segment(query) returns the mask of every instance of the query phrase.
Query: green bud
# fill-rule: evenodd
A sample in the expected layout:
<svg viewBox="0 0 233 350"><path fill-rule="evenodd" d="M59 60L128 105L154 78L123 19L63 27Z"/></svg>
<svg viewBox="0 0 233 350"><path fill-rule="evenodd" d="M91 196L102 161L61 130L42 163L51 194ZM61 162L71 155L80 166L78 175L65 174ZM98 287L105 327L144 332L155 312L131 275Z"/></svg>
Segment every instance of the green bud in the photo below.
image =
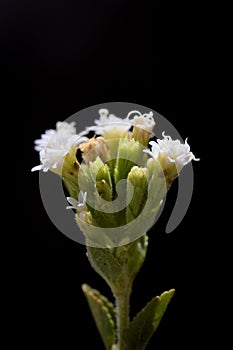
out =
<svg viewBox="0 0 233 350"><path fill-rule="evenodd" d="M90 163L90 167L92 174L93 178L97 181L105 180L106 184L111 188L112 185L111 176L110 174L108 165L103 163L103 162L98 156L95 161Z"/></svg>
<svg viewBox="0 0 233 350"><path fill-rule="evenodd" d="M127 178L129 172L134 165L142 166L145 165L147 158L146 154L143 151L144 147L138 142L133 139L129 140L130 139L121 139L119 145L117 160L115 174L114 173L115 177L116 184L119 180Z"/></svg>
<svg viewBox="0 0 233 350"><path fill-rule="evenodd" d="M147 200L148 192L148 179L147 181L148 174L148 170L145 168L139 168L138 166L134 166L131 170L128 175L128 179L132 185L134 190L133 197L126 209L126 221L129 222L136 218L142 211ZM129 195L129 191L127 191L127 195Z"/></svg>
<svg viewBox="0 0 233 350"><path fill-rule="evenodd" d="M111 206L109 203L112 199L113 194L111 177L108 165L103 163L101 159L98 157L94 162L90 162L88 165L82 164L80 168L79 180L79 184L80 188L83 192L87 192L87 209L91 212L93 220L92 224L100 227L107 228L116 227L115 213L110 210L106 210L106 205ZM92 235L92 229L88 226L88 233L90 230Z"/></svg>
<svg viewBox="0 0 233 350"><path fill-rule="evenodd" d="M111 201L112 199L112 192L111 188L103 178L101 181L97 181L96 184L96 188L98 192L98 193L104 200Z"/></svg>
<svg viewBox="0 0 233 350"><path fill-rule="evenodd" d="M79 178L79 182L80 190L88 193L88 205L94 208L99 206L98 201L99 194L97 190L101 190L103 198L107 200L111 200L112 193L112 185L111 178L108 166L102 162L102 161L98 156L95 161L88 164L81 164L80 169Z"/></svg>

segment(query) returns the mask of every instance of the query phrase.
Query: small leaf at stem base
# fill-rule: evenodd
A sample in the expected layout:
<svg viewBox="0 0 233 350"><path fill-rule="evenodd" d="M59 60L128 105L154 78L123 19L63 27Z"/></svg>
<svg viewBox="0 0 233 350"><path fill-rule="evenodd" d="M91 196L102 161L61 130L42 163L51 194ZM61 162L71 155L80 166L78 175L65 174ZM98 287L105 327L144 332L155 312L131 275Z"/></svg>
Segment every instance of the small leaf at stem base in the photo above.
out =
<svg viewBox="0 0 233 350"><path fill-rule="evenodd" d="M124 334L124 340L126 345L125 349L130 350L144 350L150 339L157 328L175 291L174 289L171 290L163 293L159 296L154 297L135 317L130 323Z"/></svg>
<svg viewBox="0 0 233 350"><path fill-rule="evenodd" d="M86 284L82 284L82 289L86 297L93 316L97 327L100 333L105 346L107 350L111 350L115 342L116 334L116 315L115 310L113 304L109 302L107 298L100 294L97 290L93 289Z"/></svg>

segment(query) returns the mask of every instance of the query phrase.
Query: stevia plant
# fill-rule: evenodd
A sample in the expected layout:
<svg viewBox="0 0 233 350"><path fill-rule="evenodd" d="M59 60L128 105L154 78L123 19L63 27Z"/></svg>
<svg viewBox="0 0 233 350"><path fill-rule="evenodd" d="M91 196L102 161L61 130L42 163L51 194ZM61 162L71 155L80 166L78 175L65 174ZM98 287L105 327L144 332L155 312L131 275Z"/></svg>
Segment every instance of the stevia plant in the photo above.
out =
<svg viewBox="0 0 233 350"><path fill-rule="evenodd" d="M154 298L131 320L129 316L130 298L133 282L145 259L148 245L148 239L147 232L154 223L156 215L168 190L185 165L193 160L197 160L192 153L186 139L184 144L163 133L163 138L151 140L155 123L152 112L142 114L138 111L131 111L125 118L119 118L112 114L106 109L99 109L100 118L95 121L95 126L87 126L83 132L76 134L75 123L57 122L55 130L47 130L40 139L35 141L35 149L39 151L41 164L31 170L51 171L60 177L69 194L67 209L73 210L77 224L85 237L87 252L87 256L92 267L108 284L115 298L115 305L98 291L83 283L82 289L86 297L96 324L106 349L111 350L140 350L145 349L151 337L157 328L164 313L174 293L174 289L169 290Z"/></svg>

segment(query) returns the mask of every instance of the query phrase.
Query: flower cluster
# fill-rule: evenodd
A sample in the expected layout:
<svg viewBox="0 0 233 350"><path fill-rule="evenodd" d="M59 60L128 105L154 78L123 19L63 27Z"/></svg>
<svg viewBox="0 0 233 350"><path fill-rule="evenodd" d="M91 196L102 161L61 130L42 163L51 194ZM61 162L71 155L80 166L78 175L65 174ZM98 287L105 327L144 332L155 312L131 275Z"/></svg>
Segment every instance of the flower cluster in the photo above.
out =
<svg viewBox="0 0 233 350"><path fill-rule="evenodd" d="M67 208L76 210L76 221L88 239L94 239L90 231L90 227L111 228L127 227L127 231L123 230L122 240L130 232L148 228L163 199L167 189L178 175L184 166L192 160L197 160L191 151L186 139L184 145L178 140L174 140L163 132L163 138L152 141L155 124L152 112L142 114L138 111L132 111L124 118L120 118L112 114L106 109L99 109L100 118L94 121L96 125L88 127L81 134L76 134L75 123L58 122L55 130L47 130L40 139L35 141L35 149L40 152L41 165L33 167L32 171L38 170L51 171L61 176L68 190L70 195L67 199L70 204ZM78 148L82 156L82 163L75 157ZM86 135L91 131L95 131L95 136L89 139Z"/></svg>
<svg viewBox="0 0 233 350"><path fill-rule="evenodd" d="M85 236L88 259L93 269L107 282L115 299L115 306L98 291L85 284L82 287L106 349L111 350L144 349L155 331L174 293L174 288L153 298L131 321L129 311L129 303L133 282L143 263L146 256L148 243L147 231L153 225L154 220L168 189L184 167L193 160L198 160L191 151L186 139L184 144L179 140L174 140L163 132L162 139L155 139L153 131L155 123L152 112L142 114L138 111L132 110L125 118L120 118L112 114L106 109L99 109L100 118L95 121L95 126L88 126L83 132L76 134L75 123L58 122L55 130L47 130L40 139L35 141L35 149L39 152L41 164L31 170L41 170L45 172L49 170L60 176L68 192L67 200L69 204L66 208L74 211L77 224Z"/></svg>

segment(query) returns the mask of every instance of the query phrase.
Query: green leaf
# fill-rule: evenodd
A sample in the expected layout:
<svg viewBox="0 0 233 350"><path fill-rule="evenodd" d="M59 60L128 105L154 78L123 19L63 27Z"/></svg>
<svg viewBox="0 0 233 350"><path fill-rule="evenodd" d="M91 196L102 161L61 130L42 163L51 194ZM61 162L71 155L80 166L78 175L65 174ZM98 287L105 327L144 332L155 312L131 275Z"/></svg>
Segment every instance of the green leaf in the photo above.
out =
<svg viewBox="0 0 233 350"><path fill-rule="evenodd" d="M120 263L114 253L116 249L102 248L97 248L89 246L87 246L87 253L89 261L91 265L100 276L105 279L106 282L111 286L113 285L118 278L121 273L122 269L122 267Z"/></svg>
<svg viewBox="0 0 233 350"><path fill-rule="evenodd" d="M157 328L175 291L174 289L170 289L172 290L163 293L159 296L157 296L150 301L136 316L130 323L124 334L124 338L127 350L144 350L153 334Z"/></svg>
<svg viewBox="0 0 233 350"><path fill-rule="evenodd" d="M98 248L87 246L87 254L89 261L94 269L108 284L112 290L116 294L121 294L124 289L130 288L136 275L140 269L144 261L146 254L148 243L148 239L146 235L144 235L137 240L125 245L114 248Z"/></svg>
<svg viewBox="0 0 233 350"><path fill-rule="evenodd" d="M93 289L86 284L82 284L82 289L86 297L93 316L97 327L107 350L110 350L115 342L116 330L116 315L115 310L113 304L109 302L107 298L101 295L97 290Z"/></svg>

